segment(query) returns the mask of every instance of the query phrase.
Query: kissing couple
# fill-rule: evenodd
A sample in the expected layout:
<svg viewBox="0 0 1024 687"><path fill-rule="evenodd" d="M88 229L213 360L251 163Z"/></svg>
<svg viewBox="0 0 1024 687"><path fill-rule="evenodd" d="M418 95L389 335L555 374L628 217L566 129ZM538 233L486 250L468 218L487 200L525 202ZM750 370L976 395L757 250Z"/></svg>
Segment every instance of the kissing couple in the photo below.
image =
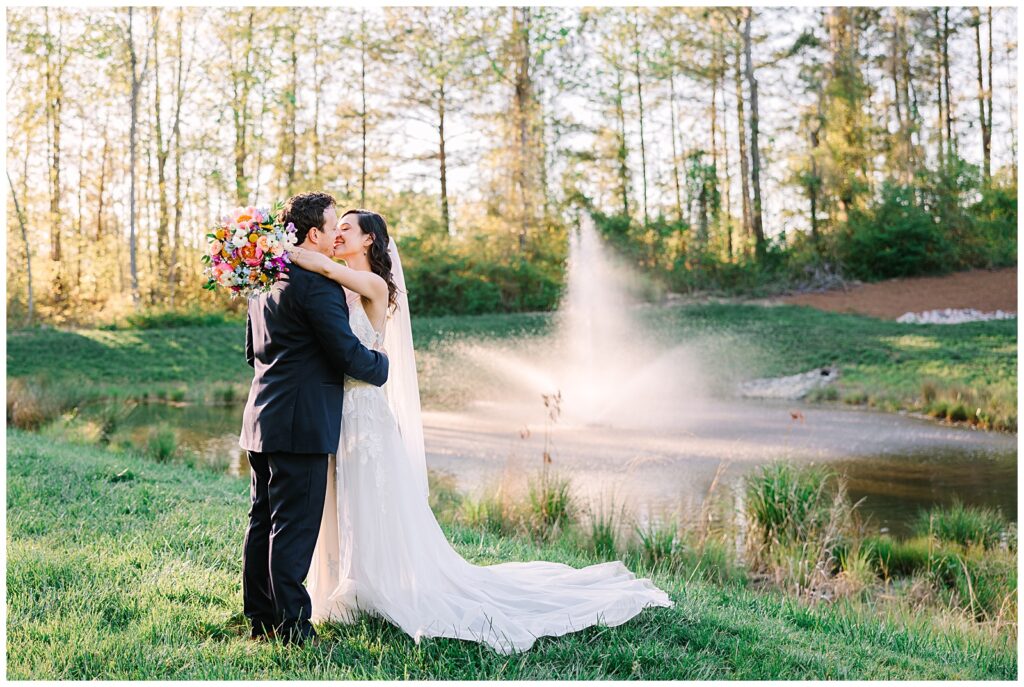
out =
<svg viewBox="0 0 1024 687"><path fill-rule="evenodd" d="M293 196L284 206L281 221L296 228L296 247L290 251L291 267L270 290L248 300L245 355L254 372L239 442L251 465L251 506L244 544L243 575L244 614L251 622L251 637L299 644L316 637L314 622L353 622L361 612L383 617L419 642L423 637L446 637L482 642L503 654L530 649L537 637L563 635L598 623L611 627L626 622L649 606L672 606L669 596L646 579L639 579L618 561L577 568L554 562L537 561L478 566L465 561L450 545L429 506L424 442L406 286L398 250L381 215L361 208L339 215L334 197L317 191Z"/></svg>

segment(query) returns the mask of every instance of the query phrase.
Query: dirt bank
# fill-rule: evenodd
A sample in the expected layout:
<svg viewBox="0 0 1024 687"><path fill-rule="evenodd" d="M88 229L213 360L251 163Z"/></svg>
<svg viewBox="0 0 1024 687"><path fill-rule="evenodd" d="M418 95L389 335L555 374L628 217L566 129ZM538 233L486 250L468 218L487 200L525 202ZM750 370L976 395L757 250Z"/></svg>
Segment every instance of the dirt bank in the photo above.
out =
<svg viewBox="0 0 1024 687"><path fill-rule="evenodd" d="M818 293L808 293L785 296L773 300L779 303L806 305L829 311L864 314L882 319L896 319L907 312L918 312L948 308L971 308L986 312L998 310L1017 312L1017 267L994 270L974 270L937 277L900 278Z"/></svg>

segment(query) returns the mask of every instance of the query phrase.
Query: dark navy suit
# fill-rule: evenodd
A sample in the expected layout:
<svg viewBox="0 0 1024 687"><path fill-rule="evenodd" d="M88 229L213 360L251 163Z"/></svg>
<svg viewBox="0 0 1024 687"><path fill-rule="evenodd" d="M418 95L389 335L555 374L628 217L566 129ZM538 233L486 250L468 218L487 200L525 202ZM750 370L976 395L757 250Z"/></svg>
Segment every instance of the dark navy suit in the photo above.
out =
<svg viewBox="0 0 1024 687"><path fill-rule="evenodd" d="M336 453L340 440L344 375L380 386L387 380L388 360L383 354L365 348L351 330L343 288L323 276L291 264L288 273L267 292L249 300L246 333L246 358L255 371L244 413L239 445L247 451L251 468L251 506L244 548L243 591L245 614L252 622L254 637L274 629L287 641L315 635L310 623L311 601L304 587L321 522L327 482L327 453Z"/></svg>

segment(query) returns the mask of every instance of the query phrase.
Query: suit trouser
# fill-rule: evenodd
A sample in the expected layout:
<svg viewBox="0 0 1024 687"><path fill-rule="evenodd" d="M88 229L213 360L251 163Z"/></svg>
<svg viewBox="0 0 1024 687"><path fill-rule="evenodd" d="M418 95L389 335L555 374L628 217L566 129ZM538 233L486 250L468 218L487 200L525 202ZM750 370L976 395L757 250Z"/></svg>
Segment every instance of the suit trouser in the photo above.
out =
<svg viewBox="0 0 1024 687"><path fill-rule="evenodd" d="M275 628L287 638L295 636L305 637L316 635L309 621L312 609L310 598L303 584L309 570L321 522L327 485L327 454L265 453L248 451L251 470L251 506L243 556L243 594L245 615L252 621L254 636Z"/></svg>

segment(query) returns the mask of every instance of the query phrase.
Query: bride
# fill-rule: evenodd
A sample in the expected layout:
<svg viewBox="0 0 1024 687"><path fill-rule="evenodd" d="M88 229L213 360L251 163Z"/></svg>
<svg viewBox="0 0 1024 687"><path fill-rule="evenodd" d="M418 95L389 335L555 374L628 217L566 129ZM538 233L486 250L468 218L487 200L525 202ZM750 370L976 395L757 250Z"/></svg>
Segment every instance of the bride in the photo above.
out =
<svg viewBox="0 0 1024 687"><path fill-rule="evenodd" d="M345 287L349 302L351 329L367 347L385 350L390 360L390 377L383 389L345 377L341 441L336 456L330 456L326 503L308 580L313 621L353 622L360 611L385 617L419 642L422 637L448 637L483 642L503 654L530 649L537 637L560 635L600 623L609 626L622 624L649 606L672 606L669 596L646 579L638 579L619 561L577 569L558 563L540 561L478 566L467 562L451 547L429 507L420 406L404 277L395 242L389 240L386 223L378 213L351 209L340 218L334 256L345 260L346 267L323 255L298 248L291 257L300 267L321 273Z"/></svg>

